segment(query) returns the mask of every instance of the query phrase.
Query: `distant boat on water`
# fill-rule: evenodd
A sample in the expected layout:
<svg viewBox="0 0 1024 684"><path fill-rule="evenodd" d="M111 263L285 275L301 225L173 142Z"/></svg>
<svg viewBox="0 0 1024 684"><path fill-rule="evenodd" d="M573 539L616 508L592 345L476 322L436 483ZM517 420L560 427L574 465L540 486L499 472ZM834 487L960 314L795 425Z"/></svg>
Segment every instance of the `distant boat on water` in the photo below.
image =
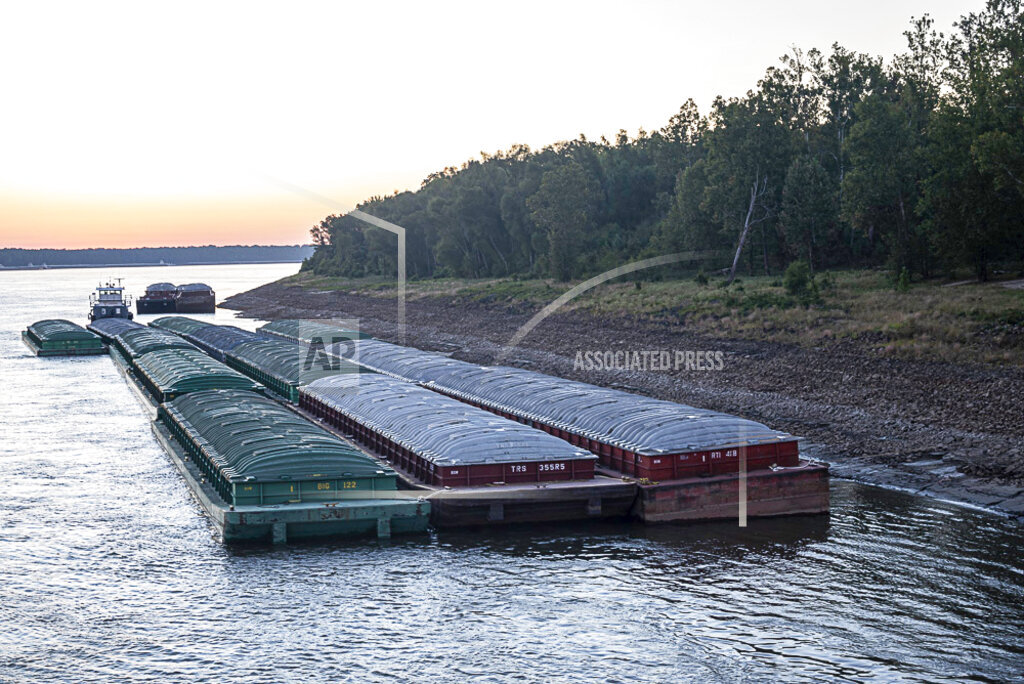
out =
<svg viewBox="0 0 1024 684"><path fill-rule="evenodd" d="M210 286L204 283L194 283L177 286L168 282L150 284L146 289L146 293L135 301L138 314L169 313L214 313L216 305L215 293Z"/></svg>

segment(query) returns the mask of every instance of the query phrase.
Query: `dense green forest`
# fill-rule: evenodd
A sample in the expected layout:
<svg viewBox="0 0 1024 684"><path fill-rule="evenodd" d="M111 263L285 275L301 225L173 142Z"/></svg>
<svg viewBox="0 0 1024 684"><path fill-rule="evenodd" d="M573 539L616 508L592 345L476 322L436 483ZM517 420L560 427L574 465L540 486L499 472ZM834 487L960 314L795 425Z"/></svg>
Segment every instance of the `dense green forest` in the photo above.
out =
<svg viewBox="0 0 1024 684"><path fill-rule="evenodd" d="M547 276L563 280L589 275L647 256L709 250L718 255L700 264L703 269L771 274L800 259L813 269L885 264L895 272L931 277L966 269L986 280L994 264L1024 259L1024 21L1020 0L990 0L983 11L963 16L947 35L939 32L927 16L910 22L907 52L887 61L835 45L827 51L793 49L743 97L717 98L706 115L688 100L661 130L592 141L582 136L535 151L521 144L429 175L418 191L371 198L358 208L407 228L409 277ZM302 268L320 275L357 276L395 273L395 236L349 217L332 215L311 230L318 249Z"/></svg>
<svg viewBox="0 0 1024 684"><path fill-rule="evenodd" d="M0 267L18 268L50 266L154 265L162 262L171 265L302 261L313 253L312 247L303 245L285 246L212 246L201 246L142 248L42 249L0 248Z"/></svg>

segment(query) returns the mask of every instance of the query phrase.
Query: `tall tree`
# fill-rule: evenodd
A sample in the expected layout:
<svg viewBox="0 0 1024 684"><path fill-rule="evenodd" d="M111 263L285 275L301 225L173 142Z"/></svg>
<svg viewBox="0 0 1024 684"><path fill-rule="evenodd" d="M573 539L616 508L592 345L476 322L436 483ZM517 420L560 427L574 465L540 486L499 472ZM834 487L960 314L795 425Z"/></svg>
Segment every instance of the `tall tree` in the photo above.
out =
<svg viewBox="0 0 1024 684"><path fill-rule="evenodd" d="M783 192L780 222L788 246L795 257L806 259L812 271L819 256L819 246L823 241L826 230L835 219L835 208L836 190L827 172L814 156L802 155L794 158L787 172Z"/></svg>
<svg viewBox="0 0 1024 684"><path fill-rule="evenodd" d="M550 274L562 281L571 279L577 270L579 247L587 232L592 226L600 199L600 186L578 162L567 162L544 173L538 190L527 199L527 205L531 211L531 219L546 232L549 246L548 262Z"/></svg>
<svg viewBox="0 0 1024 684"><path fill-rule="evenodd" d="M935 172L927 179L921 208L948 262L955 263L966 258L981 281L989 277L990 263L1007 249L1019 248L1024 236L1020 217L1024 214L1024 192L1020 191L1024 173L1024 18L1020 0L989 0L983 11L966 15L955 25L957 31L946 44L948 90L931 119L928 154Z"/></svg>

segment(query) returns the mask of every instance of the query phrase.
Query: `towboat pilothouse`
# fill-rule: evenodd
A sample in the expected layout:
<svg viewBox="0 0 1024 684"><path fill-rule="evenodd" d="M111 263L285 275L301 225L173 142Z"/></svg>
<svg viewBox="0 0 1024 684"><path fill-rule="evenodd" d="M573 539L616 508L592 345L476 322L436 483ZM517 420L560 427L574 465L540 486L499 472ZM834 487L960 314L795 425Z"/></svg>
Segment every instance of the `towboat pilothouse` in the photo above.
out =
<svg viewBox="0 0 1024 684"><path fill-rule="evenodd" d="M112 281L99 285L96 290L90 297L90 305L89 320L93 321L104 318L121 318L132 319L130 295L126 298L120 278L116 284Z"/></svg>

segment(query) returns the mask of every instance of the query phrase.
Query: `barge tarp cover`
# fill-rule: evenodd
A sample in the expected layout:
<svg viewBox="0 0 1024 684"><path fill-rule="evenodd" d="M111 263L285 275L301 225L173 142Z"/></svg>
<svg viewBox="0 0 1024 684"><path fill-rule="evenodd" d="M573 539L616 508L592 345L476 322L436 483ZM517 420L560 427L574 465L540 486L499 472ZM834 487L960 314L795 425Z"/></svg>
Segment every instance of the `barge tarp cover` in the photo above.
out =
<svg viewBox="0 0 1024 684"><path fill-rule="evenodd" d="M244 330L235 326L209 325L187 333L182 333L186 338L223 360L223 356L239 345L246 342L261 339L261 336L256 333Z"/></svg>
<svg viewBox="0 0 1024 684"><path fill-rule="evenodd" d="M123 318L101 318L91 322L87 327L90 330L95 332L105 339L110 340L114 338L118 335L128 330L145 328L145 326L131 320Z"/></svg>
<svg viewBox="0 0 1024 684"><path fill-rule="evenodd" d="M741 445L774 443L797 440L794 436L748 419L668 401L660 400L522 369L507 367L485 367L449 358L443 355L390 344L377 340L363 340L355 343L355 353L346 355L367 368L413 382L482 406L555 427L638 454L657 455L690 452ZM334 351L344 353L344 349L335 346Z"/></svg>
<svg viewBox="0 0 1024 684"><path fill-rule="evenodd" d="M78 347L102 347L102 342L99 336L74 323L64 319L45 319L32 324L26 329L29 335L39 346L50 346L54 344L71 345Z"/></svg>
<svg viewBox="0 0 1024 684"><path fill-rule="evenodd" d="M163 349L146 353L135 360L136 370L145 377L146 383L162 395L160 400L171 394L178 395L200 390L215 389L235 389L255 391L262 390L262 386L242 374L215 360L199 350L174 348L176 349Z"/></svg>
<svg viewBox="0 0 1024 684"><path fill-rule="evenodd" d="M114 336L115 341L124 353L133 358L161 349L195 349L195 347L178 336L168 331L145 327L134 329L128 329Z"/></svg>
<svg viewBox="0 0 1024 684"><path fill-rule="evenodd" d="M260 332L266 333L298 341L311 342L317 337L327 345L342 339L350 340L370 338L369 334L359 331L342 328L331 324L308 320L285 319L270 322L259 328Z"/></svg>
<svg viewBox="0 0 1024 684"><path fill-rule="evenodd" d="M327 431L287 409L275 401L254 393L240 390L206 390L189 393L163 404L159 408L159 418L216 483L218 490L227 499L239 504L239 497L231 492L235 484L272 484L288 487L308 480L323 483L313 490L323 496L335 495L338 488L323 487L328 481L345 479L353 482L355 490L396 490L396 472L344 442Z"/></svg>
<svg viewBox="0 0 1024 684"><path fill-rule="evenodd" d="M436 465L459 465L579 460L597 460L594 455L545 433L406 382L385 376L374 374L359 376L333 376L314 381L301 390L307 397L339 412Z"/></svg>
<svg viewBox="0 0 1024 684"><path fill-rule="evenodd" d="M323 377L342 374L357 374L363 370L358 365L318 352L304 344L273 337L265 337L240 344L226 354L226 361L235 368L256 378L293 402L298 402L297 387Z"/></svg>
<svg viewBox="0 0 1024 684"><path fill-rule="evenodd" d="M182 335L193 333L203 328L212 326L213 324L188 317L178 316L165 316L154 320L148 324L152 327L167 330Z"/></svg>

